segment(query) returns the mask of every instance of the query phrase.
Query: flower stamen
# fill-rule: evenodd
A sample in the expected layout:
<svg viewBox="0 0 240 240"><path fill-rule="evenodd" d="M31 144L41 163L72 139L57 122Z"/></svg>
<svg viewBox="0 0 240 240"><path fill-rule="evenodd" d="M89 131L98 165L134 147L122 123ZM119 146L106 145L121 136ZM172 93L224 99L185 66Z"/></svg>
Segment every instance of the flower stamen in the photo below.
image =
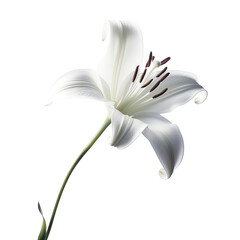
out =
<svg viewBox="0 0 240 240"><path fill-rule="evenodd" d="M172 58L168 57L166 58L160 62L161 64L162 65L163 65L168 62L168 61Z"/></svg>
<svg viewBox="0 0 240 240"><path fill-rule="evenodd" d="M166 67L157 75L156 76L156 77L160 77L167 69L167 67Z"/></svg>
<svg viewBox="0 0 240 240"><path fill-rule="evenodd" d="M154 85L150 90L150 92L151 92L156 89L161 82L168 77L170 73L169 72L167 73Z"/></svg>
<svg viewBox="0 0 240 240"><path fill-rule="evenodd" d="M150 81L149 81L140 88L144 88L150 84L153 80L152 78Z"/></svg>
<svg viewBox="0 0 240 240"><path fill-rule="evenodd" d="M139 65L138 65L135 70L132 81L133 83L135 81L137 74L138 73Z"/></svg>
<svg viewBox="0 0 240 240"><path fill-rule="evenodd" d="M152 51L150 51L148 62L147 62L145 67L150 67L152 59Z"/></svg>
<svg viewBox="0 0 240 240"><path fill-rule="evenodd" d="M165 89L161 92L153 96L152 98L156 98L164 94L168 89L167 87L166 89Z"/></svg>
<svg viewBox="0 0 240 240"><path fill-rule="evenodd" d="M140 82L141 83L145 76L147 70L146 67L142 75L141 76L139 83Z"/></svg>

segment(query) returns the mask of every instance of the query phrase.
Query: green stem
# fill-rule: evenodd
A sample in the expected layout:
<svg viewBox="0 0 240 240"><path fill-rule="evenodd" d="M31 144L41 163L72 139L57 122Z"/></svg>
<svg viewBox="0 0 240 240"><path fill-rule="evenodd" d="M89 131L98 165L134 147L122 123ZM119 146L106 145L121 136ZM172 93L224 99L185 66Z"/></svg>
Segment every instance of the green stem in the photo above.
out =
<svg viewBox="0 0 240 240"><path fill-rule="evenodd" d="M108 116L102 126L94 137L87 146L86 146L78 157L73 164L65 178L59 193L54 207L53 211L48 227L46 235L45 240L47 240L51 230L55 215L61 198L63 192L68 180L72 173L75 168L79 162L82 158L93 145L105 130L109 125L111 122L111 120Z"/></svg>

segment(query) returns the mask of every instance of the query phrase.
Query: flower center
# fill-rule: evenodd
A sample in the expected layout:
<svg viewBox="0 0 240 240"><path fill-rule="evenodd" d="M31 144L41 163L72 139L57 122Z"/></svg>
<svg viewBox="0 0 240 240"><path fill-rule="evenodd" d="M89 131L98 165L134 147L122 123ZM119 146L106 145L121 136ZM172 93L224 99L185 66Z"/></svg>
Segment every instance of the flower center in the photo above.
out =
<svg viewBox="0 0 240 240"><path fill-rule="evenodd" d="M134 113L150 104L154 104L153 99L158 98L163 95L168 91L168 88L164 88L158 91L162 82L171 74L167 71L167 67L166 67L156 74L154 71L155 69L160 67L165 64L170 60L170 56L160 61L153 60L156 58L152 54L152 52L150 52L147 63L146 62L145 68L141 74L139 72L140 65L136 66L136 68L134 72L131 80L131 84L127 90L127 91L122 94L124 95L118 105L118 109L124 113L129 115L133 115Z"/></svg>

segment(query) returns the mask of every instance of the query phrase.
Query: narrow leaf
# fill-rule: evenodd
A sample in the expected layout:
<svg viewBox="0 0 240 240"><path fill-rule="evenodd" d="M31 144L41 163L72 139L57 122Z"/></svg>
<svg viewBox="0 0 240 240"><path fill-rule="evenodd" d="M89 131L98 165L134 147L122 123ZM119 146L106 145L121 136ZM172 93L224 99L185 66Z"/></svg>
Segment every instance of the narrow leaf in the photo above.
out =
<svg viewBox="0 0 240 240"><path fill-rule="evenodd" d="M46 222L44 218L42 210L39 201L38 203L38 209L41 215L42 215L43 221L42 225L38 238L38 240L44 240L46 235Z"/></svg>

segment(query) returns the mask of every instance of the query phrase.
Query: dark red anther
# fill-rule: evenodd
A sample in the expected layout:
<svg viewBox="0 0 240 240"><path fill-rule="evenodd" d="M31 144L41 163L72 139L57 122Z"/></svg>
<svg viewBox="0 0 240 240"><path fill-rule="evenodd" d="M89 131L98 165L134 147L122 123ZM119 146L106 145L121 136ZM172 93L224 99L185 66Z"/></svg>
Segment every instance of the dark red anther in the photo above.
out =
<svg viewBox="0 0 240 240"><path fill-rule="evenodd" d="M150 84L153 80L152 78L150 81L149 81L140 88L144 88Z"/></svg>
<svg viewBox="0 0 240 240"><path fill-rule="evenodd" d="M145 69L141 77L139 82L141 83L143 79L145 76L147 69Z"/></svg>
<svg viewBox="0 0 240 240"><path fill-rule="evenodd" d="M151 92L156 89L161 82L168 77L170 73L166 73L154 86L150 89L150 93Z"/></svg>
<svg viewBox="0 0 240 240"><path fill-rule="evenodd" d="M166 63L170 60L170 57L168 57L166 58L159 63L162 65Z"/></svg>
<svg viewBox="0 0 240 240"><path fill-rule="evenodd" d="M167 87L166 89L165 89L161 92L153 96L152 98L156 98L164 94L168 89Z"/></svg>
<svg viewBox="0 0 240 240"><path fill-rule="evenodd" d="M132 81L133 83L135 81L137 74L138 73L139 65L138 65L135 70Z"/></svg>
<svg viewBox="0 0 240 240"><path fill-rule="evenodd" d="M150 51L148 62L147 62L145 67L149 67L151 65L152 57L152 51Z"/></svg>
<svg viewBox="0 0 240 240"><path fill-rule="evenodd" d="M157 75L156 76L156 77L160 77L167 69L167 67L166 67Z"/></svg>

